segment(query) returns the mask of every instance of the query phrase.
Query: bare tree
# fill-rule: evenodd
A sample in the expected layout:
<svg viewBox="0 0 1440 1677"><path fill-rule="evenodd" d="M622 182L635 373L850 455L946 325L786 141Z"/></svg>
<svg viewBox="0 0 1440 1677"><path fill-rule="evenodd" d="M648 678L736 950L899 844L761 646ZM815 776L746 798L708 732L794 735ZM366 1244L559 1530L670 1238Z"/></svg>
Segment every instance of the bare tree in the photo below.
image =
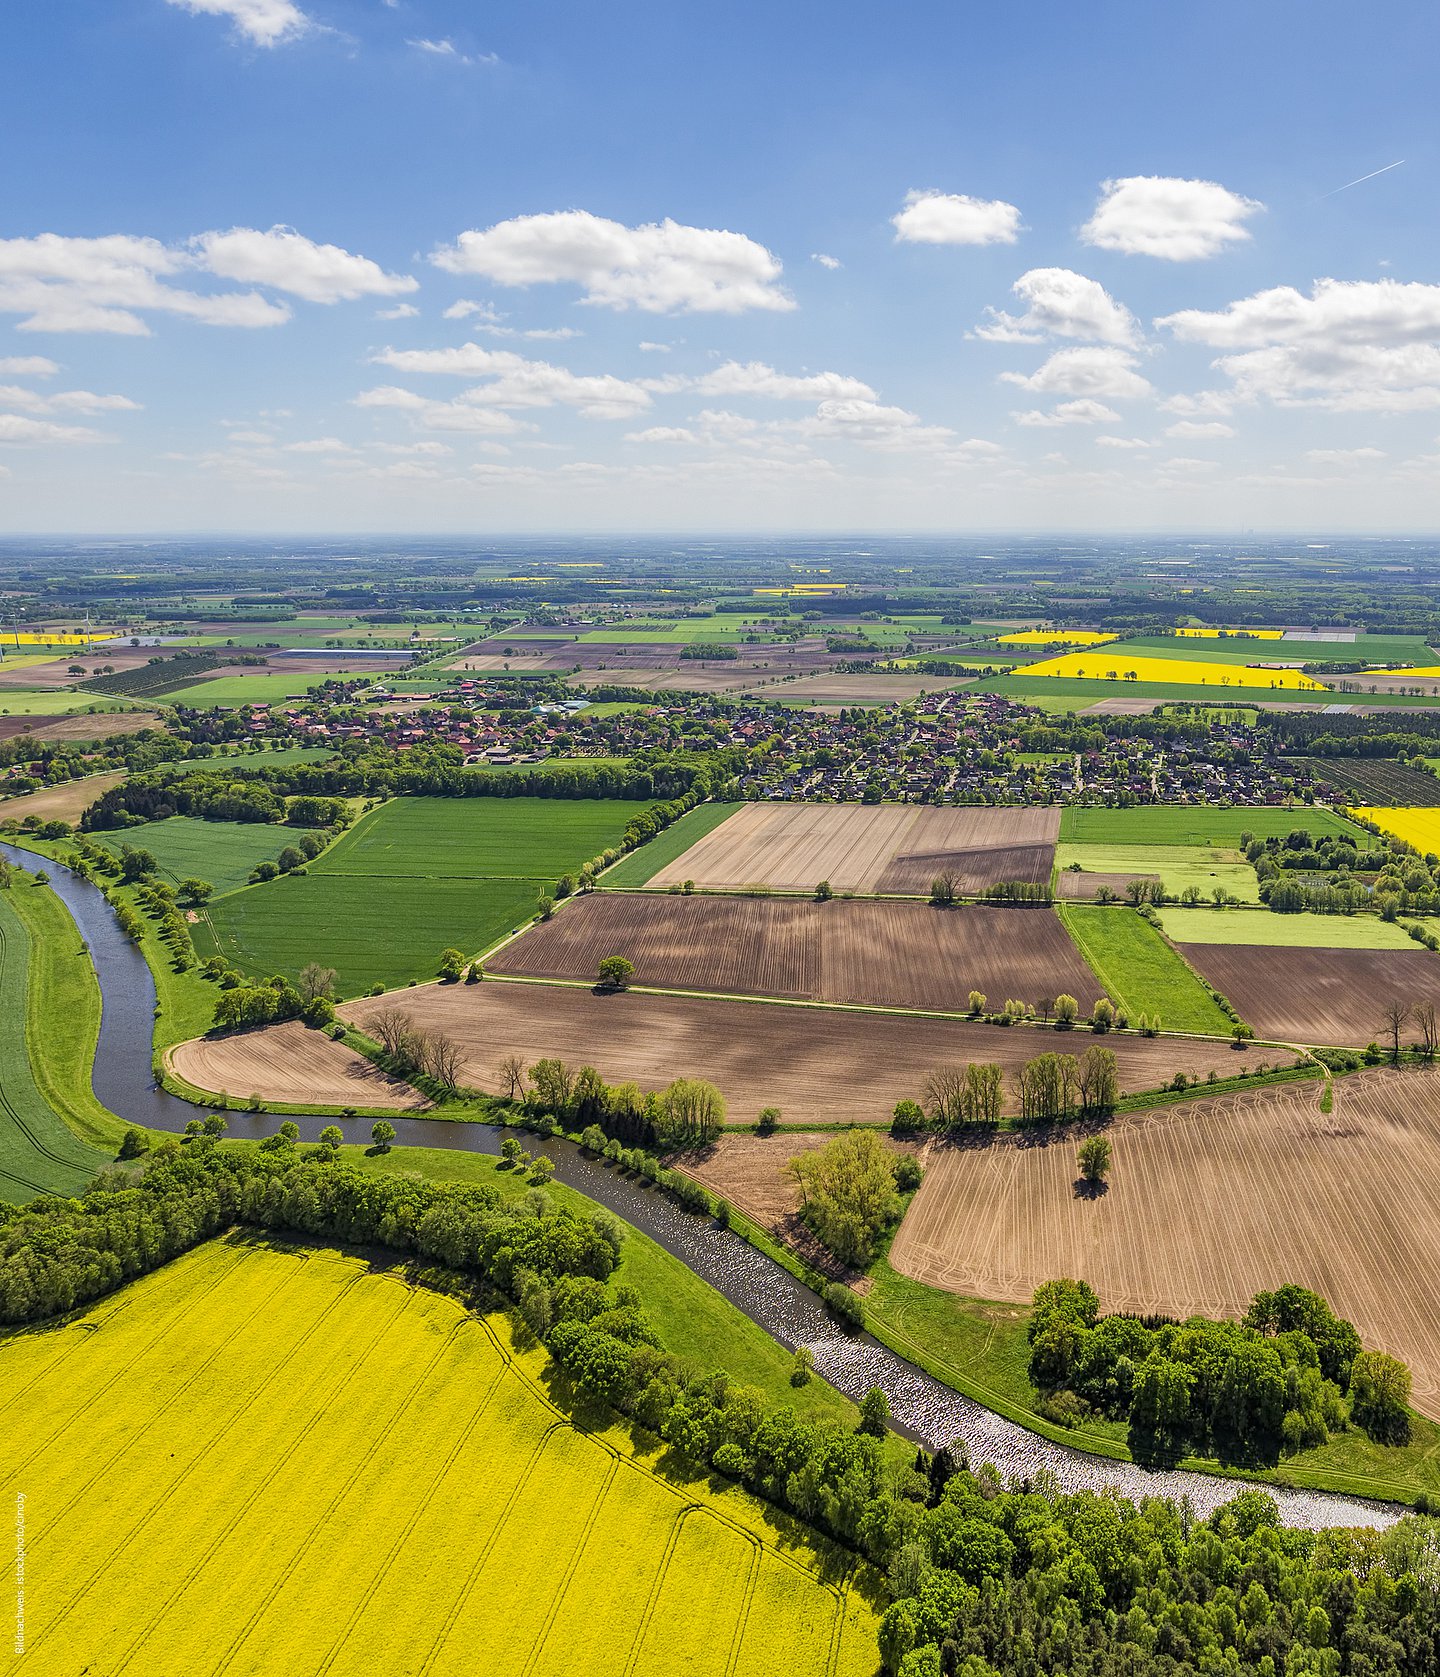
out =
<svg viewBox="0 0 1440 1677"><path fill-rule="evenodd" d="M332 996L337 974L335 969L312 962L305 965L299 973L298 986L302 998L307 1002L322 997L328 998Z"/></svg>
<svg viewBox="0 0 1440 1677"><path fill-rule="evenodd" d="M1382 1010L1381 1016L1384 1032L1390 1037L1392 1063L1398 1064L1400 1060L1402 1031L1409 1020L1411 1011L1409 1005L1396 998L1386 1003Z"/></svg>
<svg viewBox="0 0 1440 1677"><path fill-rule="evenodd" d="M959 1067L941 1067L930 1073L925 1080L922 1092L922 1104L927 1115L937 1127L944 1128L961 1121L965 1087L965 1070Z"/></svg>
<svg viewBox="0 0 1440 1677"><path fill-rule="evenodd" d="M371 1016L369 1023L370 1029L388 1056L396 1059L403 1057L402 1051L414 1031L413 1018L403 1010L392 1007L380 1010Z"/></svg>
<svg viewBox="0 0 1440 1677"><path fill-rule="evenodd" d="M500 1062L499 1074L505 1089L506 1098L513 1101L522 1098L525 1092L526 1072L523 1059L520 1055L511 1053Z"/></svg>
<svg viewBox="0 0 1440 1677"><path fill-rule="evenodd" d="M1436 1008L1431 1004L1418 1004L1413 1010L1413 1016L1421 1037L1422 1053L1427 1061L1433 1061L1440 1047L1440 1028L1437 1024Z"/></svg>
<svg viewBox="0 0 1440 1677"><path fill-rule="evenodd" d="M447 1093L454 1093L458 1090L462 1056L458 1043L452 1038L440 1032L430 1033L428 1044L429 1054L428 1073Z"/></svg>

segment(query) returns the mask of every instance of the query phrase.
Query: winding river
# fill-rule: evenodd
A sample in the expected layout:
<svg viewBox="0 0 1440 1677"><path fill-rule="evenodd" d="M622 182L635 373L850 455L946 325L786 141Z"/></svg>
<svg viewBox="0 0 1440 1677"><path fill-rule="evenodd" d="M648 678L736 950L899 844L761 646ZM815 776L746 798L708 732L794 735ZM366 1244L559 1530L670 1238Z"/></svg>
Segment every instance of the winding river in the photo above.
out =
<svg viewBox="0 0 1440 1677"><path fill-rule="evenodd" d="M885 1391L896 1431L930 1447L962 1441L974 1463L991 1462L1008 1478L1049 1470L1064 1490L1115 1488L1130 1497L1161 1495L1187 1498L1198 1513L1207 1513L1247 1487L1244 1483L1186 1471L1152 1471L1055 1444L1003 1418L938 1381L869 1336L840 1333L817 1295L769 1258L709 1219L684 1212L664 1195L623 1176L561 1138L528 1140L552 1159L558 1179L608 1207L679 1258L788 1349L807 1345L819 1373L857 1401L873 1385ZM95 1094L110 1111L139 1125L179 1132L198 1109L157 1087L151 1070L155 986L144 956L122 932L100 890L58 864L46 863L55 891L71 912L90 948L104 1001L93 1079ZM1319 1492L1265 1485L1287 1524L1306 1527L1390 1525L1400 1516L1393 1505ZM503 1131L498 1126L421 1118L394 1118L399 1144L498 1154ZM279 1122L272 1114L226 1113L232 1136L256 1139L273 1132ZM314 1141L331 1116L296 1117L303 1139ZM35 868L35 855L0 842L0 852L21 866Z"/></svg>

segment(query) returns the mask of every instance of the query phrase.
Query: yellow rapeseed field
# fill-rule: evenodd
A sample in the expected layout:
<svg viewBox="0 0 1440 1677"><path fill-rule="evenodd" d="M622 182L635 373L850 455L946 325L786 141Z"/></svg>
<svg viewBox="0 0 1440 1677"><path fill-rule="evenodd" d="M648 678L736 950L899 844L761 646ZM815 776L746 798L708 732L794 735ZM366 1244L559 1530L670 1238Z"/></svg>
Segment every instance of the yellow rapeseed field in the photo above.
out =
<svg viewBox="0 0 1440 1677"><path fill-rule="evenodd" d="M996 644L1022 646L1059 644L1082 646L1098 645L1118 639L1117 634L1078 630L1040 630L1036 629L996 636Z"/></svg>
<svg viewBox="0 0 1440 1677"><path fill-rule="evenodd" d="M1183 638L1206 638L1237 637L1266 640L1283 640L1284 631L1280 629L1260 628L1226 629L1215 627L1182 627L1175 630L1176 635Z"/></svg>
<svg viewBox="0 0 1440 1677"><path fill-rule="evenodd" d="M1170 685L1301 689L1326 691L1324 684L1294 669L1259 669L1216 661L1177 659L1136 655L1121 648L1085 653L1071 653L1025 666L1023 673L1027 676L1044 675L1069 678L1124 679Z"/></svg>
<svg viewBox="0 0 1440 1677"><path fill-rule="evenodd" d="M1385 833L1413 846L1422 856L1431 852L1440 853L1440 807L1398 807L1353 807L1349 813L1372 823Z"/></svg>
<svg viewBox="0 0 1440 1677"><path fill-rule="evenodd" d="M543 1350L518 1350L504 1316L472 1317L455 1302L337 1253L283 1251L236 1240L204 1246L64 1325L0 1338L0 1387L24 1422L0 1438L0 1484L27 1512L23 1669L33 1677L89 1672L225 1677L402 1677L512 1677L763 1677L868 1677L878 1663L872 1578L850 1558L742 1492L678 1473L673 1460L620 1425L583 1432L545 1395Z"/></svg>

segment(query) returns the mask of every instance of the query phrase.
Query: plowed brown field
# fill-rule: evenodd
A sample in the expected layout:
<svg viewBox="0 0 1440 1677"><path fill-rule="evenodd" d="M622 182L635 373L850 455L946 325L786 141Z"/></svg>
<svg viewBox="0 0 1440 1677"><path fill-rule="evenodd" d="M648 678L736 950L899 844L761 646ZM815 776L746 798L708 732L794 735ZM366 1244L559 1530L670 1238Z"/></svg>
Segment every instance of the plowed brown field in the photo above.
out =
<svg viewBox="0 0 1440 1677"><path fill-rule="evenodd" d="M377 1010L399 1006L421 1025L449 1033L462 1048L464 1081L492 1093L501 1090L500 1063L513 1052L528 1064L544 1056L595 1066L609 1083L632 1080L647 1088L660 1088L682 1074L714 1081L727 1098L731 1122L753 1122L765 1105L777 1105L788 1122L833 1123L886 1120L900 1098L917 1098L930 1070L971 1060L996 1062L1012 1073L1026 1060L1049 1049L1080 1053L1093 1039L1088 1031L1058 1032L830 1010L789 1004L635 994L597 995L587 988L493 980L477 985L429 985L343 1005L340 1016L364 1029ZM1160 1087L1181 1069L1191 1076L1234 1072L1235 1054L1219 1041L1144 1039L1128 1034L1106 1039L1116 1050L1122 1088L1134 1092Z"/></svg>
<svg viewBox="0 0 1440 1677"><path fill-rule="evenodd" d="M126 774L122 771L89 776L10 799L0 800L0 819L21 821L34 815L45 821L62 820L74 823L87 808L106 792L125 780Z"/></svg>
<svg viewBox="0 0 1440 1677"><path fill-rule="evenodd" d="M267 1100L287 1104L419 1109L428 1105L425 1096L408 1084L387 1075L360 1054L295 1020L278 1025L214 1039L201 1038L180 1044L170 1051L169 1060L177 1075L201 1089L243 1100L258 1092Z"/></svg>
<svg viewBox="0 0 1440 1677"><path fill-rule="evenodd" d="M951 808L914 805L853 805L771 803L746 805L653 878L652 887L693 881L701 887L734 888L761 885L779 890L806 891L827 878L836 891L926 895L936 874L950 870L962 892L975 893L994 883L1013 880L1039 883L1047 880L1059 831L1059 809L1001 807Z"/></svg>
<svg viewBox="0 0 1440 1677"><path fill-rule="evenodd" d="M1069 992L1087 1008L1104 990L1048 907L968 907L943 911L918 902L855 900L818 903L801 899L662 895L614 892L581 897L507 946L487 964L494 973L572 980L594 980L601 958L619 954L633 961L637 985L964 1012L971 989L983 991L996 1011L1009 998L1032 1002Z"/></svg>
<svg viewBox="0 0 1440 1677"><path fill-rule="evenodd" d="M1386 1038L1382 1011L1391 1000L1440 1006L1440 958L1428 951L1283 948L1185 944L1178 946L1185 959L1225 996L1262 1039L1325 1045L1360 1046ZM1412 1029L1402 1039L1419 1038Z"/></svg>
<svg viewBox="0 0 1440 1677"><path fill-rule="evenodd" d="M1359 1328L1365 1343L1401 1357L1413 1370L1415 1407L1440 1419L1440 1203L1433 1189L1440 1172L1440 1070L1386 1071L1359 1074L1335 1085L1333 1113L1319 1112L1317 1084L1284 1085L1123 1118L1109 1128L1115 1161L1108 1191L1097 1199L1076 1197L1076 1136L1043 1144L1007 1137L978 1148L943 1148L932 1153L925 1180L893 1243L890 1260L904 1275L954 1292L1002 1301L1027 1300L1039 1282L1058 1276L1084 1277L1097 1288L1105 1309L1236 1317L1257 1291L1291 1281L1312 1288Z"/></svg>

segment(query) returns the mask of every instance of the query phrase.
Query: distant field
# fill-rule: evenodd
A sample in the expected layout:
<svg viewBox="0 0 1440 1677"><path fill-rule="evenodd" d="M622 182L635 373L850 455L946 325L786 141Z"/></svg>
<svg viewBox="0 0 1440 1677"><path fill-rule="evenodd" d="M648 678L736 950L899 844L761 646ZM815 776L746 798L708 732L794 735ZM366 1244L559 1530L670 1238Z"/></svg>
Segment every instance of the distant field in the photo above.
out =
<svg viewBox="0 0 1440 1677"><path fill-rule="evenodd" d="M184 706L195 709L262 704L281 704L288 699L305 697L309 688L326 679L323 673L272 674L260 669L254 675L217 677L151 696L150 702ZM383 672L369 669L360 673L377 676Z"/></svg>
<svg viewBox="0 0 1440 1677"><path fill-rule="evenodd" d="M617 800L400 798L363 817L301 875L249 887L213 901L197 934L197 949L209 942L242 970L260 976L297 973L310 960L336 968L341 993L351 994L373 983L400 984L434 976L442 949L454 946L468 956L483 952L532 917L538 896L552 892L558 879L617 841L637 805Z"/></svg>
<svg viewBox="0 0 1440 1677"><path fill-rule="evenodd" d="M89 713L97 714L147 708L139 701L105 698L68 689L32 689L0 687L0 716L64 716Z"/></svg>
<svg viewBox="0 0 1440 1677"><path fill-rule="evenodd" d="M1009 807L944 808L916 805L842 805L775 802L747 805L653 877L650 884L660 886L692 880L700 887L737 888L759 885L778 890L806 891L827 879L836 891L927 896L933 879L945 870L955 875L958 890L972 894L1001 881L1048 881L1059 817L1058 809Z"/></svg>
<svg viewBox="0 0 1440 1677"><path fill-rule="evenodd" d="M1262 910L1166 907L1159 911L1164 930L1176 943L1238 945L1298 949L1323 949L1416 950L1416 946L1399 924L1384 921L1374 914L1330 915L1308 913L1280 914ZM1440 974L1440 957L1426 954L1434 961Z"/></svg>
<svg viewBox="0 0 1440 1677"><path fill-rule="evenodd" d="M686 853L691 847L745 806L738 803L706 802L693 807L655 838L617 863L602 876L600 883L604 888L639 887L648 884L655 874Z"/></svg>
<svg viewBox="0 0 1440 1677"><path fill-rule="evenodd" d="M1339 788L1356 802L1394 806L1432 806L1440 803L1440 779L1393 760L1366 758L1301 758L1286 759L1298 771L1304 771Z"/></svg>
<svg viewBox="0 0 1440 1677"><path fill-rule="evenodd" d="M528 1065L547 1055L595 1066L609 1083L634 1080L644 1088L662 1088L682 1073L709 1079L726 1095L731 1123L754 1123L763 1107L777 1105L786 1121L809 1124L888 1123L898 1099L918 1099L929 1071L970 1061L999 1063L1013 1078L1025 1061L1049 1050L1080 1054L1094 1039L1087 1030L1065 1032L808 1007L791 1003L625 993L603 996L586 987L492 979L478 985L424 985L406 993L347 1003L341 1015L362 1028L377 1009L401 1005L422 1025L450 1033L463 1048L465 1081L490 1093L501 1090L501 1062L513 1051ZM1142 1038L1129 1032L1102 1039L1116 1051L1122 1088L1131 1093L1158 1088L1181 1070L1198 1077L1233 1074L1235 1057L1228 1041ZM256 1059L256 1087L265 1091L265 1031L249 1036Z"/></svg>
<svg viewBox="0 0 1440 1677"><path fill-rule="evenodd" d="M429 1103L412 1085L390 1076L355 1050L296 1020L274 1027L265 1037L265 1089L271 1101L302 1107L313 1104L332 1107L421 1109ZM169 1062L175 1073L197 1088L244 1102L255 1092L254 1048L246 1032L187 1040L171 1050Z"/></svg>
<svg viewBox="0 0 1440 1677"><path fill-rule="evenodd" d="M1038 1284L1057 1275L1082 1275L1098 1289L1106 1311L1239 1317L1255 1292L1289 1280L1313 1289L1359 1328L1365 1343L1403 1358L1413 1371L1415 1408L1440 1417L1440 1316L1425 1303L1440 1285L1440 1218L1432 1186L1440 1170L1440 1072L1366 1072L1335 1084L1333 1113L1320 1113L1315 1084L1292 1083L1119 1118L1108 1129L1115 1159L1108 1191L1097 1199L1077 1196L1074 1133L1045 1140L1000 1138L986 1148L938 1149L890 1251L891 1262L903 1275L968 1296L1024 1302Z"/></svg>
<svg viewBox="0 0 1440 1677"><path fill-rule="evenodd" d="M30 816L38 816L45 820L62 820L74 823L89 806L105 792L122 782L126 777L124 771L89 776L13 798L0 799L0 820L24 820Z"/></svg>
<svg viewBox="0 0 1440 1677"><path fill-rule="evenodd" d="M1254 868L1234 849L1174 844L1082 844L1063 842L1056 849L1056 866L1061 876L1076 862L1082 870L1075 884L1091 874L1157 876L1167 894L1178 895L1193 885L1208 898L1218 885L1244 902L1259 902L1258 883ZM1061 884L1072 883L1062 877Z"/></svg>
<svg viewBox="0 0 1440 1677"><path fill-rule="evenodd" d="M1193 684L1183 681L1084 679L1036 676L1029 665L1008 675L986 677L973 683L971 692L1002 694L1049 710L1071 713L1110 700L1150 709L1175 702L1213 703L1242 693L1247 700L1264 706L1292 704L1422 709L1434 708L1440 701L1385 692L1353 694L1288 687L1264 688L1232 682L1227 688L1216 682ZM1333 676L1332 681L1356 678Z"/></svg>
<svg viewBox="0 0 1440 1677"><path fill-rule="evenodd" d="M1181 957L1166 942L1137 912L1122 906L1099 907L1064 904L1056 912L1108 992L1125 1007L1133 1025L1141 1014L1158 1015L1164 1029L1228 1036L1233 1025Z"/></svg>
<svg viewBox="0 0 1440 1677"><path fill-rule="evenodd" d="M336 757L333 747L283 747L258 753L242 752L221 754L208 758L183 760L179 762L159 765L149 773L168 779L181 779L197 773L221 774L303 762L316 762Z"/></svg>
<svg viewBox="0 0 1440 1677"><path fill-rule="evenodd" d="M1143 806L1114 810L1066 806L1061 813L1060 836L1062 842L1104 845L1178 845L1235 849L1244 831L1259 837L1283 837L1295 829L1305 829L1317 836L1332 834L1361 838L1361 831L1351 822L1328 810L1303 806L1290 810L1267 807Z"/></svg>
<svg viewBox="0 0 1440 1677"><path fill-rule="evenodd" d="M1394 1000L1406 1007L1424 1003L1440 1007L1440 956L1407 942L1405 948L1312 948L1204 943L1181 943L1183 956L1219 990L1261 1037L1276 1041L1360 1047L1386 1036L1385 1008ZM1419 1038L1414 1024L1402 1031L1402 1043Z"/></svg>
<svg viewBox="0 0 1440 1677"><path fill-rule="evenodd" d="M1091 652L1078 652L1048 659L1027 667L1026 677L1084 678L1099 681L1118 677L1124 686L1171 682L1207 687L1213 699L1217 688L1296 689L1323 690L1320 682L1291 669L1251 669L1242 662L1196 658L1192 647L1190 656L1175 659L1136 652L1125 642L1102 645Z"/></svg>
<svg viewBox="0 0 1440 1677"><path fill-rule="evenodd" d="M1090 647L1118 641L1120 637L1114 633L1080 630L1046 630L1036 629L1001 634L995 637L997 645L1023 647L1065 646Z"/></svg>
<svg viewBox="0 0 1440 1677"><path fill-rule="evenodd" d="M1371 821L1384 832L1412 846L1422 854L1440 851L1440 808L1428 807L1395 808L1389 807L1357 807L1354 812L1362 818Z"/></svg>
<svg viewBox="0 0 1440 1677"><path fill-rule="evenodd" d="M421 1670L439 1677L611 1677L624 1669L654 1677L773 1670L795 1677L869 1677L876 1664L876 1618L851 1580L857 1563L632 1429L599 1417L582 1431L546 1394L544 1351L518 1349L505 1314L481 1315L338 1253L209 1243L62 1327L0 1340L9 1389L26 1392L27 1423L0 1442L0 1477L28 1488L27 1570L49 1581L26 1595L26 1657L38 1672L142 1670L157 1677L202 1672L347 1677Z"/></svg>
<svg viewBox="0 0 1440 1677"><path fill-rule="evenodd" d="M866 899L817 903L805 899L600 893L575 901L504 948L489 966L494 973L594 982L601 958L619 954L633 961L637 985L777 996L820 1001L965 1012L971 990L983 992L995 1012L1011 997L1029 1003L1070 992L1087 1011L1100 992L1096 981L1050 908L986 907L940 910L923 903Z"/></svg>
<svg viewBox="0 0 1440 1677"><path fill-rule="evenodd" d="M405 797L394 799L362 819L315 864L313 871L325 874L373 874L396 878L537 878L573 870L603 850L617 844L629 819L645 806L629 800Z"/></svg>
<svg viewBox="0 0 1440 1677"><path fill-rule="evenodd" d="M1157 657L1212 660L1239 663L1269 661L1301 663L1377 663L1431 660L1431 654L1422 636L1372 636L1358 635L1354 641L1336 642L1282 639L1227 639L1154 636L1128 638L1122 646Z"/></svg>
<svg viewBox="0 0 1440 1677"><path fill-rule="evenodd" d="M124 846L147 850L155 857L162 875L174 884L188 877L202 878L213 885L217 893L232 891L246 882L251 871L261 860L274 860L286 846L296 844L303 830L264 823L230 823L177 816L117 831L96 831L90 836L117 856Z"/></svg>

